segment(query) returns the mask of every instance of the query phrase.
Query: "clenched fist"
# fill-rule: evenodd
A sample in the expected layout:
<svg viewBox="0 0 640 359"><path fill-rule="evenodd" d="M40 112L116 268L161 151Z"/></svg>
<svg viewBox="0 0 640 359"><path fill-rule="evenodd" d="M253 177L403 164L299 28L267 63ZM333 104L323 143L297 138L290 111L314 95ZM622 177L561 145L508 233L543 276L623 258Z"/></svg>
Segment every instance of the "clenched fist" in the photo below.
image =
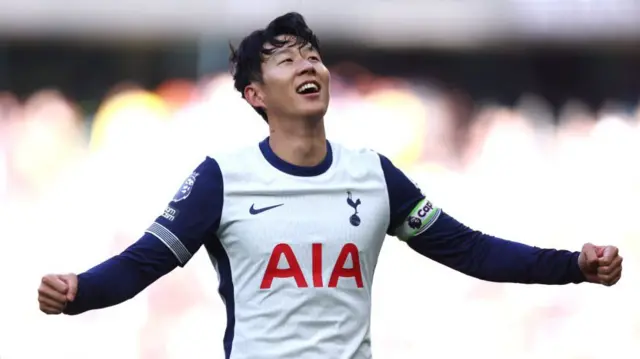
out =
<svg viewBox="0 0 640 359"><path fill-rule="evenodd" d="M621 277L622 273L622 264L623 258L619 255L618 248L613 246L596 246L587 242L583 247L578 260L579 266L585 277L588 282L603 284L607 286L611 286L617 283Z"/></svg>
<svg viewBox="0 0 640 359"><path fill-rule="evenodd" d="M62 275L58 274L52 274L43 276L38 292L39 309L46 314L61 314L68 302L73 301L77 292L77 288L78 280L76 274L66 274Z"/></svg>

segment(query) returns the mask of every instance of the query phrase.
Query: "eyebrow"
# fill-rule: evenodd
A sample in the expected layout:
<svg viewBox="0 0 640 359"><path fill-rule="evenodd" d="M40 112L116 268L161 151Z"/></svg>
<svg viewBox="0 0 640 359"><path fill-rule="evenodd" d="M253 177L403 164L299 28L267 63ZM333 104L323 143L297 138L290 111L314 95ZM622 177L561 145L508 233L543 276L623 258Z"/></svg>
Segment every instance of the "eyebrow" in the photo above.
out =
<svg viewBox="0 0 640 359"><path fill-rule="evenodd" d="M274 51L273 55L285 53L290 53L296 51L316 51L316 49L309 43L308 43L301 47L298 45L288 45L278 48Z"/></svg>
<svg viewBox="0 0 640 359"><path fill-rule="evenodd" d="M295 51L318 51L309 42L302 47L297 46L293 45L293 46L290 45L284 46L274 49L274 52L269 55L265 56L265 60L268 61L280 56L284 55L291 54Z"/></svg>

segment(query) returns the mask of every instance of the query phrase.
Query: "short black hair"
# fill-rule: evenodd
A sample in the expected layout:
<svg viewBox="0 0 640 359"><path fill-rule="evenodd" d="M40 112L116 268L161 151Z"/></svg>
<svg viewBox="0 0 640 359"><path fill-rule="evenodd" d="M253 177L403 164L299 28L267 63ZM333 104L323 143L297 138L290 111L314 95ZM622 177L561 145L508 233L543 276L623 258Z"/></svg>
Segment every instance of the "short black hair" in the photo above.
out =
<svg viewBox="0 0 640 359"><path fill-rule="evenodd" d="M288 46L298 46L301 48L309 44L317 51L320 52L320 46L318 38L308 26L303 16L296 12L291 12L278 17L269 23L266 28L254 31L243 39L236 50L231 46L230 64L235 87L241 94L244 99L244 89L252 82L262 82L262 74L261 65L265 56L271 55L275 50L288 44L288 42L276 38L283 35L290 35L296 37L296 42ZM253 107L266 122L268 122L266 113L263 108ZM267 49L266 44L274 46Z"/></svg>

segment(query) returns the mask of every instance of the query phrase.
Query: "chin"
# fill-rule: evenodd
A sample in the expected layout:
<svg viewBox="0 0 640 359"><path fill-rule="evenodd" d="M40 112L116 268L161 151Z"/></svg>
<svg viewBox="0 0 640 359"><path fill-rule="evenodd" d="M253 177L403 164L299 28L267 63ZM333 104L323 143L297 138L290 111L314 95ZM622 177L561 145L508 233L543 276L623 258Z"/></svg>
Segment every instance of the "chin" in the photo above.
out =
<svg viewBox="0 0 640 359"><path fill-rule="evenodd" d="M307 108L302 109L299 113L301 117L308 118L322 118L325 116L328 107L325 105L318 105L316 106L304 106Z"/></svg>
<svg viewBox="0 0 640 359"><path fill-rule="evenodd" d="M326 112L326 108L324 108L324 109L312 111L305 111L301 113L301 117L312 119L322 119L325 115L327 111Z"/></svg>

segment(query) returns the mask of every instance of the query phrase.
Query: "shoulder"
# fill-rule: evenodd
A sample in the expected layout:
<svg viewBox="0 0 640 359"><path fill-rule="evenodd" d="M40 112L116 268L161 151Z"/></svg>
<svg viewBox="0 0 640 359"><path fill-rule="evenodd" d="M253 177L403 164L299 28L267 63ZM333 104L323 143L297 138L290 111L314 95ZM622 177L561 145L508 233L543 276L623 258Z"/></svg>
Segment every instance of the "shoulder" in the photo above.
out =
<svg viewBox="0 0 640 359"><path fill-rule="evenodd" d="M384 176L387 181L396 182L397 177L405 177L403 171L396 167L388 157L372 149L363 147L351 147L341 144L330 142L336 156L341 159L340 160L351 168L360 168L365 167L375 169Z"/></svg>
<svg viewBox="0 0 640 359"><path fill-rule="evenodd" d="M349 166L349 168L354 169L360 168L362 169L366 168L381 171L381 155L372 149L363 147L358 147L350 146L340 143L329 141L333 152L334 158L344 165Z"/></svg>
<svg viewBox="0 0 640 359"><path fill-rule="evenodd" d="M220 177L220 166L218 160L215 158L207 155L191 174L190 177L200 177L204 178L208 180L218 180Z"/></svg>
<svg viewBox="0 0 640 359"><path fill-rule="evenodd" d="M217 161L214 158L207 156L200 163L184 180L178 191L175 194L172 200L175 203L184 201L191 196L192 192L208 192L215 191L222 186L222 177L220 168Z"/></svg>

